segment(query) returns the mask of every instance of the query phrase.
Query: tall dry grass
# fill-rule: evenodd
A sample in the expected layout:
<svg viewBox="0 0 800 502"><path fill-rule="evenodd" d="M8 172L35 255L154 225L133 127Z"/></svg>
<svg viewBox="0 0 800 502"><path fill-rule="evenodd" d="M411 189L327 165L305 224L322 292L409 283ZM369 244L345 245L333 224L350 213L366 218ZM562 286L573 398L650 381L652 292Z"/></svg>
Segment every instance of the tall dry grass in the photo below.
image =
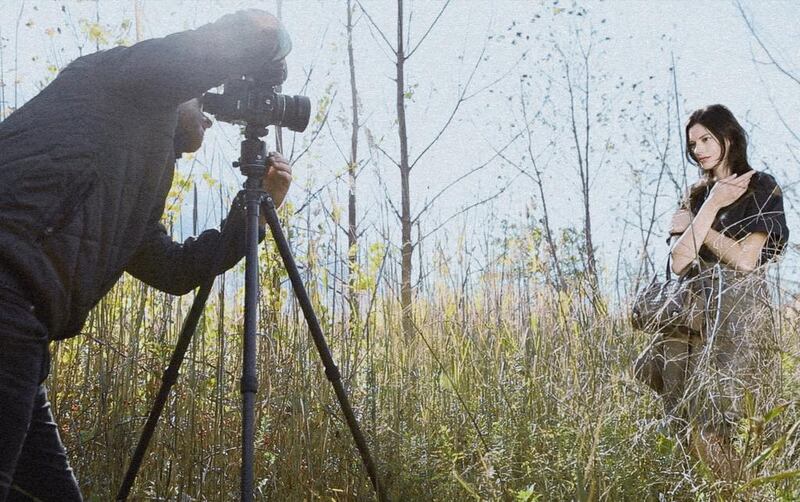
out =
<svg viewBox="0 0 800 502"><path fill-rule="evenodd" d="M685 454L679 443L660 427L660 405L652 394L631 378L630 364L649 336L631 331L623 312L589 305L579 277L574 276L569 293L555 291L545 282L540 265L520 251L490 256L483 271L468 276L465 255L436 257L431 275L416 301L417 337L408 341L401 334L400 307L391 289L392 265L383 264L380 246L361 277L363 312L351 332L341 295L346 282L312 258L324 254L311 243L302 259L320 318L389 493L396 500L793 500L800 495L799 375L796 319L783 317L783 396L788 405L763 428L744 428L738 442L751 464L735 482L718 481L707 467ZM87 500L111 500L117 490L191 299L172 298L126 276L93 312L82 337L56 345L50 385L55 414ZM262 265L261 335L259 339L256 472L259 500L371 500L373 495L296 303L286 289L282 270L268 244ZM230 500L238 498L240 457L240 394L242 312L241 275L231 271L212 296L133 491L135 500Z"/></svg>

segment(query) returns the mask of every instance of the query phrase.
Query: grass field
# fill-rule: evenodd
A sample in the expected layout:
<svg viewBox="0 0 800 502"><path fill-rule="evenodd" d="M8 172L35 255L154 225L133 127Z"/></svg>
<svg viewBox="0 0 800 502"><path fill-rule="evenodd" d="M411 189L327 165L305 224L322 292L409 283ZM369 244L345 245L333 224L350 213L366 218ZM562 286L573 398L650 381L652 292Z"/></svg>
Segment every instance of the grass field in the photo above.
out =
<svg viewBox="0 0 800 502"><path fill-rule="evenodd" d="M391 497L397 500L797 500L800 496L799 344L793 319L783 316L783 398L786 404L768 417L754 417L742 425L737 444L747 463L733 482L718 480L660 428L660 404L652 393L631 378L630 364L649 336L631 331L624 314L590 305L576 279L571 294L557 293L524 267L507 265L500 259L472 281L440 264L439 280L429 282L415 304L416 336L408 340L400 331L400 307L387 287L376 287L377 263L374 259L362 284L360 317L350 325L339 292L343 286L323 271L307 268L306 275L316 284L312 296L360 422L368 438ZM87 500L111 500L118 488L191 300L169 297L126 277L94 311L81 337L53 346L54 362L50 385L55 414ZM372 490L297 306L286 289L270 288L285 278L270 254L262 267L261 335L259 339L256 450L256 478L260 500L371 500ZM242 297L232 296L241 275L229 272L227 288L216 287L134 488L133 500L237 500L239 489L241 410L238 380L241 373Z"/></svg>

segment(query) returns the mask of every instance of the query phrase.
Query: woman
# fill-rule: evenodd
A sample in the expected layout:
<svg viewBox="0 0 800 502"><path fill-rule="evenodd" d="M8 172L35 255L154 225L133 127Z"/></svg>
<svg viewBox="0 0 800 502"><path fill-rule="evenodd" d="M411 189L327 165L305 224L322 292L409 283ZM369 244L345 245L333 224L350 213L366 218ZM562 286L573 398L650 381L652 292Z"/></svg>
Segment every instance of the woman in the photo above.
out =
<svg viewBox="0 0 800 502"><path fill-rule="evenodd" d="M681 207L672 217L671 234L678 237L670 252L672 272L680 275L689 274L704 314L699 332L667 337L660 335L636 361L636 374L662 395L668 419L690 434L694 450L717 474L728 477L738 471L738 462L730 443L739 418L762 413L772 407L775 398L778 363L772 315L763 266L781 253L788 238L781 191L771 175L751 169L747 159L747 141L745 132L729 110L721 105L713 105L694 111L686 126L686 157L700 168L700 180L691 187Z"/></svg>

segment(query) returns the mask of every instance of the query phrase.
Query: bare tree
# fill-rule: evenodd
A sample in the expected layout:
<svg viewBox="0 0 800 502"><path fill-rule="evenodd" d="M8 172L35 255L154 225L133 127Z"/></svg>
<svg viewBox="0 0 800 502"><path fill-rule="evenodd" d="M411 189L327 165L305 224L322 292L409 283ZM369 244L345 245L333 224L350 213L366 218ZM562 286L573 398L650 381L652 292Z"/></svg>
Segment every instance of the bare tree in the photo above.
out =
<svg viewBox="0 0 800 502"><path fill-rule="evenodd" d="M678 136L678 144L679 152L682 148L683 142L683 132L681 126L682 122L680 106L680 95L678 86L677 65L675 60L674 53L671 53L671 71L672 77L673 95L675 102L675 107L676 125ZM680 183L672 180L679 192L683 192L688 188L687 173L687 164L686 159L683 155L679 155L681 162L681 178Z"/></svg>
<svg viewBox="0 0 800 502"><path fill-rule="evenodd" d="M543 212L542 223L544 228L548 251L556 275L555 282L556 288L560 291L565 290L566 286L557 253L555 240L552 232L547 204L542 177L542 172L537 164L536 157L533 148L533 135L528 115L524 92L521 90L520 94L521 98L521 103L525 125L525 132L527 139L527 148L528 154L535 176L533 178L526 170L526 175L532 178L536 184L539 192Z"/></svg>
<svg viewBox="0 0 800 502"><path fill-rule="evenodd" d="M360 126L359 117L359 103L356 79L353 43L353 8L351 0L347 0L347 33L348 43L347 47L350 76L352 117L351 128L351 150L348 165L348 180L349 184L348 201L348 301L350 308L350 320L351 332L359 314L359 301L356 289L356 282L358 270L358 235L356 195L358 156L358 138Z"/></svg>
<svg viewBox="0 0 800 502"><path fill-rule="evenodd" d="M409 154L406 111L405 65L434 28L449 4L449 0L443 6L415 47L407 51L404 6L403 0L397 0L396 42L394 46L376 23L372 20L364 6L359 2L360 7L393 55L395 64L396 104L400 157L399 161L393 161L399 167L401 180L401 207L399 212L392 206L401 223L401 286L402 328L407 340L413 338L415 333L412 306L413 299L412 286L412 258L414 247L412 240L412 231L413 221L411 213L410 192L410 178L413 164L409 159ZM426 152L427 148L420 155L420 157Z"/></svg>
<svg viewBox="0 0 800 502"><path fill-rule="evenodd" d="M421 37L412 46L409 31L405 25L404 0L397 0L396 42L393 44L371 17L359 1L359 5L369 21L371 29L378 34L379 42L390 51L395 68L395 100L398 128L399 150L400 159L395 159L378 144L373 145L399 168L401 181L401 201L399 210L389 198L389 206L401 223L401 284L402 328L407 340L413 338L416 332L413 320L412 254L420 242L458 215L477 207L496 197L508 187L502 188L492 196L477 201L447 218L433 230L423 234L419 228L421 217L432 208L436 201L460 182L485 168L489 161L471 169L448 184L423 205L416 215L412 215L410 187L411 172L440 139L453 122L460 107L466 102L511 73L510 69L493 82L475 91L471 91L471 84L482 61L486 59L484 46L471 69L469 76L460 88L459 95L449 114L437 131L412 160L409 152L408 129L406 111L407 103L410 97L406 84L406 63L420 48L435 27L450 4L450 0L444 3ZM415 224L418 228L418 237L415 242L411 234Z"/></svg>
<svg viewBox="0 0 800 502"><path fill-rule="evenodd" d="M555 48L561 56L566 86L569 98L569 126L574 143L580 184L584 217L583 225L584 249L586 264L586 270L593 297L593 302L597 307L599 298L599 283L592 231L590 203L593 164L590 162L592 126L590 115L591 81L591 70L590 65L594 41L590 40L586 48L579 42L580 70L582 74L575 75L571 59L563 51L559 45L555 43Z"/></svg>
<svg viewBox="0 0 800 502"><path fill-rule="evenodd" d="M134 0L134 6L135 28L135 41L138 42L143 39L144 26L143 25L143 13L142 0Z"/></svg>
<svg viewBox="0 0 800 502"><path fill-rule="evenodd" d="M401 303L403 311L402 320L402 330L408 340L413 336L412 290L411 285L412 261L413 245L411 240L412 228L410 200L410 179L411 167L409 163L408 148L408 140L405 107L405 62L407 58L404 43L404 25L403 0L397 0L397 44L395 52L396 56L396 104L400 152L401 196L401 273Z"/></svg>
<svg viewBox="0 0 800 502"><path fill-rule="evenodd" d="M642 186L637 191L638 210L635 212L639 220L637 225L641 236L641 258L635 278L634 289L638 289L641 278L654 270L655 266L648 250L655 230L655 225L659 218L658 209L658 202L662 191L665 176L669 173L669 156L672 139L671 112L671 107L668 101L666 107L666 127L663 128L656 124L651 122L648 133L649 137L648 144L652 146L655 159L659 165L658 175L655 180L654 193L646 193ZM661 144L660 130L666 130L666 136ZM641 181L641 176L635 176L636 181ZM649 184L653 185L653 181L649 180Z"/></svg>
<svg viewBox="0 0 800 502"><path fill-rule="evenodd" d="M542 217L540 221L543 228L548 255L555 274L554 279L548 274L546 279L550 285L561 291L566 290L566 283L558 255L544 188L543 173L538 160L542 153L535 152L534 145L534 138L535 134L532 128L533 123L541 118L545 106L549 100L550 91L545 92L545 97L539 107L537 112L533 117L529 117L528 109L529 105L524 88L524 80L528 77L523 77L520 82L520 106L523 118L523 124L521 134L526 138L526 152L523 156L521 162L516 162L501 152L498 152L502 159L519 171L523 175L535 183L539 195L542 211Z"/></svg>

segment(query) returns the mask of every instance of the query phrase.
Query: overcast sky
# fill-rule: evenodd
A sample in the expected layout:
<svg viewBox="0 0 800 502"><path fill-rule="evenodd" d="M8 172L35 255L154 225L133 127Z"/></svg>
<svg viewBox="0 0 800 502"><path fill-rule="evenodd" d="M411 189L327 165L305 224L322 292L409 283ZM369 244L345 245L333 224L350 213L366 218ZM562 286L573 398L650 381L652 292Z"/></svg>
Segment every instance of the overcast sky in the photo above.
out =
<svg viewBox="0 0 800 502"><path fill-rule="evenodd" d="M618 116L666 116L654 94L668 102L672 86L672 58L676 63L682 124L692 109L716 102L727 105L751 133L751 163L758 169L769 167L791 197L799 176L795 157L800 144L781 122L778 111L789 128L800 132L800 86L775 69L750 34L734 1L633 1L577 2L587 12L579 16L572 2L454 0L408 64L407 82L415 96L408 106L412 159L421 152L446 120L483 47L486 55L471 83L471 91L486 88L461 106L455 121L412 173L412 197L415 211L452 180L474 166L487 162L514 133L519 117L520 74L531 74L528 101L531 116L547 97L552 103L540 109L550 122L562 124L552 131L537 129L547 197L557 226L580 225L580 203L572 139L564 132L566 100L548 40L553 39L568 51L593 28L597 42L592 61L593 112L607 110L610 122L593 130L594 163L593 210L597 239L608 275L620 248L628 260L636 260L636 239L621 239L624 221L631 221L631 169L650 155ZM289 58L290 76L283 91L298 94L309 72L313 72L305 92L316 103L323 95L335 96L329 124L314 147L295 165L296 183L289 195L298 206L314 192L325 205L346 204L346 185L331 183L345 166L335 144L348 145L349 93L344 26L345 2L284 1L282 17L295 45ZM124 19L134 21L133 1L38 1L4 0L0 9L5 105L13 107L15 87L19 104L34 95L52 63L58 67L77 56L80 43L84 53L95 50L80 30L80 19L98 20L115 36L121 34L132 44L136 31L119 29ZM394 121L394 65L378 30L395 42L395 2L364 1L374 25L359 13L355 36L357 74L365 127L391 156L398 150ZM422 224L425 231L472 202L509 186L498 199L452 221L442 235L455 235L467 227L473 233L492 213L519 222L528 204L540 206L534 184L498 159L448 192ZM242 7L259 7L275 12L275 1L142 1L142 33L148 38L196 27ZM800 76L800 60L796 48L800 2L742 2L761 38L785 68ZM237 155L238 139L235 127L216 125L196 163L184 160L178 168L223 177L233 188L238 181L229 164ZM399 175L390 160L375 152L362 177L362 211L368 221L380 221L379 200L387 193L399 204ZM411 12L411 45L415 46L440 9L443 2L407 2L406 13ZM659 226L666 227L673 202L668 196L661 204ZM519 160L526 148L521 143L508 151L510 160ZM797 211L790 210L790 227L800 236ZM205 217L214 226L219 218L210 208ZM547 78L553 78L555 93L547 94ZM601 154L610 141L616 146L608 155ZM673 140L679 129L672 116ZM369 155L364 136L361 151ZM676 149L671 162L681 162Z"/></svg>

